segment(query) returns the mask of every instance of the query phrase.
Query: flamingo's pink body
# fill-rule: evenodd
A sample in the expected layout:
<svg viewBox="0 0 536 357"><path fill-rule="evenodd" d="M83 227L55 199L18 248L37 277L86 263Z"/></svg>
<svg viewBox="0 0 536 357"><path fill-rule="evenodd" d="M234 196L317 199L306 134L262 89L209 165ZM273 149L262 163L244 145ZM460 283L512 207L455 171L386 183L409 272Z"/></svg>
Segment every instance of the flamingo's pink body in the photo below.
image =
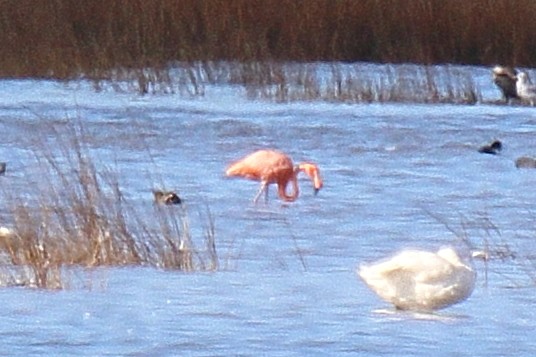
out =
<svg viewBox="0 0 536 357"><path fill-rule="evenodd" d="M261 187L254 199L256 203L263 191L267 200L269 185L273 183L277 184L279 197L285 201L290 202L296 200L299 194L299 190L297 180L297 176L299 172L303 171L310 177L313 182L315 193L323 186L318 167L312 163L301 163L295 166L290 158L285 154L279 151L273 150L259 150L232 164L226 169L226 175L232 177L242 177L261 182ZM290 182L292 185L292 192L288 195L287 187Z"/></svg>

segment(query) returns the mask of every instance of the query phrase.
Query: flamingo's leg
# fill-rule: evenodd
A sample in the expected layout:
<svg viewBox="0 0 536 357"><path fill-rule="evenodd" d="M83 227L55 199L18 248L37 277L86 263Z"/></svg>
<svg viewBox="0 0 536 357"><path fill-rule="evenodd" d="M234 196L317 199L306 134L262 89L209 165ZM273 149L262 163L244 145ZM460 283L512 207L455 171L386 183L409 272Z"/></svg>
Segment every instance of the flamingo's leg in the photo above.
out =
<svg viewBox="0 0 536 357"><path fill-rule="evenodd" d="M263 181L259 190L254 198L253 202L257 204L258 200L263 192L264 190L265 194L265 198L267 201L268 193L268 183L264 181Z"/></svg>

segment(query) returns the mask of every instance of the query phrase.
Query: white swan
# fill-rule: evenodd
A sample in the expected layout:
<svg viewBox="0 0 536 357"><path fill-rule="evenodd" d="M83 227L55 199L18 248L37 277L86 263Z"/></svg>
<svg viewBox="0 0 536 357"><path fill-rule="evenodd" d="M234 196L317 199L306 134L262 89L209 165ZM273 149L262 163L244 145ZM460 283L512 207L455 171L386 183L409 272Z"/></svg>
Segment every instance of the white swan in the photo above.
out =
<svg viewBox="0 0 536 357"><path fill-rule="evenodd" d="M441 309L465 300L470 296L474 288L476 279L476 273L472 265L472 255L468 253L466 258L451 247L440 249L437 253L419 250L404 250L390 259L368 265L362 265L358 273L370 289L386 301L392 303L396 308L404 310L429 311ZM482 252L474 252L473 256L484 258L488 257Z"/></svg>
<svg viewBox="0 0 536 357"><path fill-rule="evenodd" d="M529 77L527 73L523 72L519 72L517 76L516 88L518 96L524 101L529 103L533 107L536 103L536 86L532 84Z"/></svg>

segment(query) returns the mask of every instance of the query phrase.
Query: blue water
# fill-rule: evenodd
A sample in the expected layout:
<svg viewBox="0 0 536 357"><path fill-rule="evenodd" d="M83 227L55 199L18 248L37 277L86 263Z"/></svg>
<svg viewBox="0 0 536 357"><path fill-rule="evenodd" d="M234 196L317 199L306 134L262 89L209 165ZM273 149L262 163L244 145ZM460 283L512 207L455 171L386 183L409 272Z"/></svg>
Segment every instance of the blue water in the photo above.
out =
<svg viewBox="0 0 536 357"><path fill-rule="evenodd" d="M208 88L204 98L186 98L169 95L140 97L129 93L93 92L89 86L41 81L1 81L0 86L0 160L9 163L6 175L0 178L1 191L31 191L27 183L39 178L32 153L45 145L54 145L53 127L61 130L71 122L82 122L91 153L98 164L116 169L128 203L142 207L151 203L151 189L158 185L179 191L191 214L194 233L200 233L206 206L214 214L220 269L215 272L185 273L138 267L105 268L73 273L73 286L57 292L14 287L1 289L0 355L121 355L144 356L169 355L217 356L241 355L306 356L318 355L477 356L535 355L536 343L533 338L536 296L533 268L536 171L515 169L514 159L523 155L536 155L536 113L533 108L491 105L335 104L318 102L279 104L246 100L240 89L229 87ZM501 259L495 254L487 264L476 262L479 277L474 294L466 301L431 315L397 312L366 288L354 272L360 263L373 261L406 247L432 249L456 242L456 235L468 237L474 247L516 252L516 259ZM226 164L256 149L267 147L285 150L295 161L312 160L320 164L325 186L316 198L308 181L300 178L301 196L295 203L281 203L272 187L269 203L252 204L258 183L223 177ZM496 156L479 154L476 148L496 138L503 141L504 151ZM9 225L8 208L0 201L0 225ZM500 97L490 82L485 92Z"/></svg>

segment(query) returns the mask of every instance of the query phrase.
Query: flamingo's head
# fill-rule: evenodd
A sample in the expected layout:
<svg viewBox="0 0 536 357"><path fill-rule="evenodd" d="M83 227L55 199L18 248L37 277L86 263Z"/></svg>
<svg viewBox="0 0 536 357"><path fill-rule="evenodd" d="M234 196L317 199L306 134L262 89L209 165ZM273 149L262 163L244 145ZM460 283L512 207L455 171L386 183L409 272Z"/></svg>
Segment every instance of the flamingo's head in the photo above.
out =
<svg viewBox="0 0 536 357"><path fill-rule="evenodd" d="M297 172L302 171L304 172L309 176L313 183L314 191L315 195L317 194L319 190L323 187L323 181L320 175L319 169L317 165L312 163L300 163L297 167Z"/></svg>

